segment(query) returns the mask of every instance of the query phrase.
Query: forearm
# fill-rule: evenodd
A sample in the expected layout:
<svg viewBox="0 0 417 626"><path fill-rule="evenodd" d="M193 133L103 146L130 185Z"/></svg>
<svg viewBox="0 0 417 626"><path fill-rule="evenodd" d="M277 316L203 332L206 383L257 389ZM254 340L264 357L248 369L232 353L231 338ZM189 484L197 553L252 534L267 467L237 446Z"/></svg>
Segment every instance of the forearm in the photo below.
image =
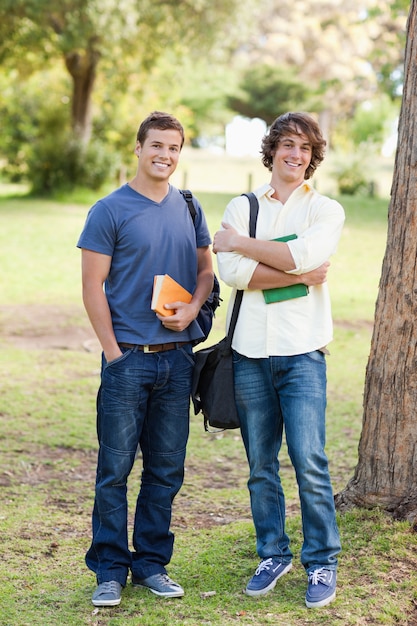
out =
<svg viewBox="0 0 417 626"><path fill-rule="evenodd" d="M267 241L259 240L242 236L238 236L238 241L234 251L255 260L264 265L283 272L290 271L295 269L295 264L290 251L286 243L280 242Z"/></svg>
<svg viewBox="0 0 417 626"><path fill-rule="evenodd" d="M257 290L288 286L301 283L303 282L300 275L288 274L284 271L278 270L266 265L259 263L247 287L252 290Z"/></svg>
<svg viewBox="0 0 417 626"><path fill-rule="evenodd" d="M249 258L275 269L283 271L289 271L294 270L296 266L288 245L284 242L270 241L261 240L240 234L226 223L222 223L224 230L219 231L215 234L214 239L213 249L216 253L221 252L233 252L245 257Z"/></svg>
<svg viewBox="0 0 417 626"><path fill-rule="evenodd" d="M213 284L214 276L213 272L211 268L204 268L198 273L197 280L197 285L192 297L191 304L195 304L197 311L197 316L200 309L207 299L211 292L213 288Z"/></svg>
<svg viewBox="0 0 417 626"><path fill-rule="evenodd" d="M328 261L317 268L309 272L297 275L293 274L289 274L262 264L258 265L248 285L248 289L265 289L288 286L301 283L310 286L319 285L326 281L328 269L330 265Z"/></svg>
<svg viewBox="0 0 417 626"><path fill-rule="evenodd" d="M107 361L111 361L120 356L121 352L116 339L112 323L110 311L107 300L102 288L92 289L94 288L83 287L83 299L84 305L92 326L100 343Z"/></svg>

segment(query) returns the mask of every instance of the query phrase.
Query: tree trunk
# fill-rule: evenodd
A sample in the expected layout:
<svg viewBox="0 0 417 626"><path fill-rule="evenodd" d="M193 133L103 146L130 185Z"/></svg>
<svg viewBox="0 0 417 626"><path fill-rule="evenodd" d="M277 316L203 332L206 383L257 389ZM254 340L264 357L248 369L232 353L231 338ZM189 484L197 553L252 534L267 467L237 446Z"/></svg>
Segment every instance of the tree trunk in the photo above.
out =
<svg viewBox="0 0 417 626"><path fill-rule="evenodd" d="M359 448L359 460L353 477L343 491L336 496L336 506L341 509L354 506L382 508L399 519L417 520L417 252L417 50L416 27L417 0L412 0L407 27L404 91L399 123L399 133L388 222L388 236L375 314L375 323L365 381L363 425Z"/></svg>
<svg viewBox="0 0 417 626"><path fill-rule="evenodd" d="M72 112L72 127L74 134L84 145L88 144L91 137L92 128L91 99L93 89L96 76L96 69L100 55L93 50L88 49L83 53L75 51L65 54L65 64L73 80Z"/></svg>

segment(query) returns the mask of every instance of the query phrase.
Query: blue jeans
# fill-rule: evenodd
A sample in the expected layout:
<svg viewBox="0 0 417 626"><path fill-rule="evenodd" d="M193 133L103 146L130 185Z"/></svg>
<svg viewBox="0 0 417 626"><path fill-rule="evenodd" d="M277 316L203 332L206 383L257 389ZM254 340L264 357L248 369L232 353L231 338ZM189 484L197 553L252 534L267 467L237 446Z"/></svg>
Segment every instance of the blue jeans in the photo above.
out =
<svg viewBox="0 0 417 626"><path fill-rule="evenodd" d="M335 513L334 501L325 451L326 365L324 353L317 351L300 355L251 359L234 352L234 372L236 401L241 423L241 431L249 464L249 476L248 485L257 540L257 552L261 558L276 557L286 564L292 560L289 538L285 530L285 498L279 474L279 463L278 456L282 443L284 426L289 455L295 470L299 491L304 539L301 554L301 561L308 573L320 566L335 570L337 566L337 555L341 548Z"/></svg>
<svg viewBox="0 0 417 626"><path fill-rule="evenodd" d="M108 364L103 357L102 362L101 384L97 398L97 428L99 447L94 508L92 518L93 539L86 556L86 565L96 573L98 584L114 579L124 586L130 569L135 577L141 579L157 573L163 573L172 556L174 536L170 529L172 503L183 482L186 447L189 433L189 403L194 362L191 344L174 350L154 353L144 353L136 349L121 348L124 355ZM127 481L135 460L138 444L142 452L143 464L140 489L136 505L133 532L133 552L128 547L128 522Z"/></svg>

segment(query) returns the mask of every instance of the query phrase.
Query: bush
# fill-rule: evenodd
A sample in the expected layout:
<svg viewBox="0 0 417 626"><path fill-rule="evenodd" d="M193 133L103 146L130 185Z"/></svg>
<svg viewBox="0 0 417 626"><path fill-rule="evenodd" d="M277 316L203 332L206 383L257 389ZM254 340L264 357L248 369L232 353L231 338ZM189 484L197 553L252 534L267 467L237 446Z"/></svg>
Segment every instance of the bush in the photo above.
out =
<svg viewBox="0 0 417 626"><path fill-rule="evenodd" d="M32 147L31 154L28 159L28 177L32 187L32 193L36 195L49 194L56 191L69 190L77 186L82 186L95 190L99 189L111 174L113 164L111 155L105 148L104 144L98 141L92 142L86 147L80 142L70 137L66 132L57 137L53 135L39 139Z"/></svg>
<svg viewBox="0 0 417 626"><path fill-rule="evenodd" d="M337 182L339 194L344 195L355 195L361 193L367 192L369 187L368 183L362 172L360 165L356 162L345 167L342 166L336 171L335 176Z"/></svg>

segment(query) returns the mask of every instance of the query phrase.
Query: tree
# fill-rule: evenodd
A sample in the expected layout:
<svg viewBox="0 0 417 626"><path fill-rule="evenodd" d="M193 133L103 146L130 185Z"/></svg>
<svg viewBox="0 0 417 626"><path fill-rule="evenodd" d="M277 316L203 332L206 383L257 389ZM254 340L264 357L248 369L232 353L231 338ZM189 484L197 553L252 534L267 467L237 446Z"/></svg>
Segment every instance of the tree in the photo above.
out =
<svg viewBox="0 0 417 626"><path fill-rule="evenodd" d="M409 0L380 0L370 6L368 13L368 21L371 26L373 46L369 59L373 69L377 76L380 89L390 96L392 100L396 100L400 94L404 78L404 60L402 55L405 45L404 17L409 9Z"/></svg>
<svg viewBox="0 0 417 626"><path fill-rule="evenodd" d="M264 63L289 67L296 71L298 80L321 96L320 125L327 139L330 139L336 121L350 118L357 105L369 99L377 98L381 90L389 90L390 96L402 74L395 70L403 63L403 39L407 13L408 0L351 0L347 3L343 0L265 0L257 20L259 27L238 52L246 67Z"/></svg>
<svg viewBox="0 0 417 626"><path fill-rule="evenodd" d="M244 116L252 118L257 117L265 121L268 125L272 123L278 115L282 114L289 110L297 109L314 110L306 102L312 98L307 88L297 77L293 70L275 65L264 64L251 67L244 74L240 85L241 95L228 96L228 104L231 109Z"/></svg>
<svg viewBox="0 0 417 626"><path fill-rule="evenodd" d="M372 508L380 507L400 519L410 519L417 526L417 340L417 275L416 270L417 248L417 109L417 67L415 61L417 54L417 0L412 0L408 19L405 64L405 81L399 123L399 136L388 221L388 237L376 307L374 328L365 382L363 424L359 447L359 460L353 477L345 488L336 498L338 508L357 506Z"/></svg>
<svg viewBox="0 0 417 626"><path fill-rule="evenodd" d="M130 63L134 62L136 69L151 68L161 53L171 46L176 52L196 49L200 53L218 37L227 36L230 42L239 31L228 24L228 19L242 3L237 0L202 0L198 2L169 0L57 0L51 5L50 0L0 0L0 59L3 63L9 59L21 71L27 72L33 62L39 67L43 59L61 57L72 80L72 128L75 135L81 142L87 144L91 136L92 113L92 97L99 65L118 78L119 83L132 77L132 67Z"/></svg>

